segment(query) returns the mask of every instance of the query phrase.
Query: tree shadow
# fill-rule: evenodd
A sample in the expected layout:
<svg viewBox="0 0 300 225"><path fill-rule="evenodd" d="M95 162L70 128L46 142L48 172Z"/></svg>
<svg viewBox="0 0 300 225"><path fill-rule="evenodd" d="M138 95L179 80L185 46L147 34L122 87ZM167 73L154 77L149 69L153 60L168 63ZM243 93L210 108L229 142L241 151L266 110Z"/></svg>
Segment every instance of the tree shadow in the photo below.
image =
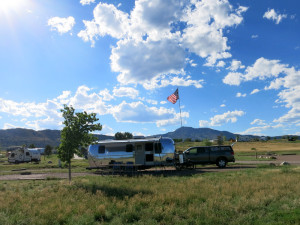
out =
<svg viewBox="0 0 300 225"><path fill-rule="evenodd" d="M84 190L93 194L95 194L98 192L96 191L101 191L105 196L110 197L115 197L121 200L125 199L125 197L129 197L130 198L136 195L142 193L140 194L147 195L152 194L152 192L147 190L135 190L127 188L121 187L113 187L104 185L100 185L93 183L89 184L75 184L74 186L79 189L84 189Z"/></svg>

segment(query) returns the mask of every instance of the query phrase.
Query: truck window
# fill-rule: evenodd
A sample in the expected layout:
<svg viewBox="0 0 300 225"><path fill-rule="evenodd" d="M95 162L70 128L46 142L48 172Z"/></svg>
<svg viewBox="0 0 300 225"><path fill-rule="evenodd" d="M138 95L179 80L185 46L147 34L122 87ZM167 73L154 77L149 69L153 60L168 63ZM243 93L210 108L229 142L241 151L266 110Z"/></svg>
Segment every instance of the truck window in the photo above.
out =
<svg viewBox="0 0 300 225"><path fill-rule="evenodd" d="M98 153L100 154L104 154L105 152L105 146L99 146L98 149Z"/></svg>
<svg viewBox="0 0 300 225"><path fill-rule="evenodd" d="M205 153L206 152L206 148L204 147L198 147L197 150L198 153Z"/></svg>
<svg viewBox="0 0 300 225"><path fill-rule="evenodd" d="M231 147L227 146L223 146L219 148L223 151L230 151L231 149Z"/></svg>
<svg viewBox="0 0 300 225"><path fill-rule="evenodd" d="M197 148L193 148L189 150L189 153L192 154L197 154Z"/></svg>
<svg viewBox="0 0 300 225"><path fill-rule="evenodd" d="M213 146L215 147L211 147L211 151L219 151L221 149L219 147Z"/></svg>

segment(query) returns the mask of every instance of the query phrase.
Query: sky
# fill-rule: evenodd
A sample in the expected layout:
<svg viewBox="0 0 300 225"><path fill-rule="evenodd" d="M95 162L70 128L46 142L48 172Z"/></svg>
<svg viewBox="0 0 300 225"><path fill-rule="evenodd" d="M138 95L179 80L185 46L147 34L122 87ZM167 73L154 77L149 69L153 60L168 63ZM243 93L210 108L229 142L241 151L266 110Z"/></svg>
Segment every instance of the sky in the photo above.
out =
<svg viewBox="0 0 300 225"><path fill-rule="evenodd" d="M155 135L173 131L183 126L198 128L205 127L234 133L271 136L284 135L300 135L300 2L296 0L166 0L19 0L0 0L0 129L25 128L37 130L63 128L61 110L65 104L74 107L78 112L87 111L96 113L103 128L99 133L113 135L117 132L130 132L136 135ZM179 88L179 99L174 105L166 99Z"/></svg>

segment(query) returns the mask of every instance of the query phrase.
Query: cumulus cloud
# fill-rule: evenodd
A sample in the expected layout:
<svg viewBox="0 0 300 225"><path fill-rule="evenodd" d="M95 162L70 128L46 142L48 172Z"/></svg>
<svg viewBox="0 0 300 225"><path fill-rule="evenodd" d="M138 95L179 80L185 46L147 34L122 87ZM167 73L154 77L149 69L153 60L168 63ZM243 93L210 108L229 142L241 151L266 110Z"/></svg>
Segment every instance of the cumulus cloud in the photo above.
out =
<svg viewBox="0 0 300 225"><path fill-rule="evenodd" d="M94 18L89 21L83 21L85 25L85 29L80 31L77 35L85 41L90 41L93 46L98 38L107 35L117 39L116 46L112 46L112 52L110 57L112 70L118 73L118 81L124 85L131 83L137 83L141 84L148 83L147 88L152 90L153 86L148 84L159 83L165 75L176 76L180 74L185 74L184 70L187 65L196 66L196 64L189 61L186 56L192 52L203 58L207 61L205 65L212 66L219 60L218 66L223 67L226 63L221 60L232 56L229 52L230 48L227 43L227 39L223 34L223 30L239 25L243 19L242 15L248 8L241 6L235 8L226 0L205 0L201 1L159 0L154 1L148 0L140 0L135 2L135 7L129 14L120 10L111 4L103 3L99 3L94 10ZM185 82L176 80L182 85L201 87L201 82ZM164 84L173 85L169 81ZM159 88L163 85L155 85Z"/></svg>
<svg viewBox="0 0 300 225"><path fill-rule="evenodd" d="M253 65L246 68L245 73L236 73L230 72L223 80L223 82L230 85L234 85L238 86L243 82L247 82L259 79L260 80L266 80L270 83L263 89L268 90L273 89L277 90L281 89L278 95L279 99L276 100L277 103L285 103L285 106L290 109L287 113L280 117L272 121L279 124L285 123L292 124L296 124L300 122L300 106L299 102L300 98L300 70L296 70L294 67L290 67L289 65L281 63L280 60L272 60L266 59L262 57L262 58L257 59ZM252 94L256 93L260 90L254 89L251 93Z"/></svg>
<svg viewBox="0 0 300 225"><path fill-rule="evenodd" d="M80 3L83 5L90 5L91 3L95 3L95 0L80 0Z"/></svg>
<svg viewBox="0 0 300 225"><path fill-rule="evenodd" d="M174 109L170 109L163 107L151 107L145 104L158 105L157 101L149 99L140 99L143 101L129 102L124 101L118 105L107 104L104 99L109 100L113 97L106 88L98 93L94 90L84 85L78 87L75 93L73 94L69 91L65 91L60 95L52 100L48 100L43 103L33 103L16 102L0 98L0 112L19 118L18 121L23 123L25 127L31 128L36 130L47 129L58 129L62 128L62 123L63 119L60 111L63 107L63 104L71 105L77 110L97 113L99 115L112 115L118 122L149 123L154 123L157 127L175 124L180 124L180 114L176 113ZM113 92L116 97L121 97L138 98L138 91L132 88L124 87L119 88L115 88ZM189 113L182 111L182 118L189 118ZM4 127L6 128L11 127L8 123ZM166 101L160 103L165 105Z"/></svg>
<svg viewBox="0 0 300 225"><path fill-rule="evenodd" d="M232 60L231 65L226 69L230 69L232 71L236 71L236 70L245 68L244 64L243 66L241 62L241 61L236 60Z"/></svg>
<svg viewBox="0 0 300 225"><path fill-rule="evenodd" d="M117 47L112 49L111 62L111 67L114 72L120 72L118 77L118 81L123 84L134 83L142 83L145 81L149 81L158 76L161 76L167 74L177 74L181 73L185 65L185 51L173 40L166 39L168 40L156 41L142 41L137 43L133 40L129 40L119 41Z"/></svg>
<svg viewBox="0 0 300 225"><path fill-rule="evenodd" d="M239 92L236 94L236 97L246 97L247 94L245 93L243 94Z"/></svg>
<svg viewBox="0 0 300 225"><path fill-rule="evenodd" d="M220 126L222 125L230 122L233 123L237 122L237 117L243 116L245 113L244 111L240 111L236 110L234 111L229 111L223 114L219 115L215 115L214 117L210 118L210 121L202 120L199 121L199 125L200 127L215 126Z"/></svg>
<svg viewBox="0 0 300 225"><path fill-rule="evenodd" d="M143 83L143 87L148 90L151 90L164 87L171 85L172 86L193 86L197 88L202 88L203 86L204 80L192 80L190 76L180 76L182 77L176 76L171 76L165 77L167 76L161 76L163 77L158 77L154 78L150 81L146 82Z"/></svg>
<svg viewBox="0 0 300 225"><path fill-rule="evenodd" d="M101 90L99 93L99 94L102 98L104 101L109 101L115 98L114 97L114 96L109 93L111 92L107 89L103 89L105 90Z"/></svg>
<svg viewBox="0 0 300 225"><path fill-rule="evenodd" d="M52 27L51 28L51 30L55 30L61 34L66 33L72 30L73 26L75 25L75 21L74 17L70 16L66 18L56 17L50 18L48 21L48 26Z"/></svg>
<svg viewBox="0 0 300 225"><path fill-rule="evenodd" d="M249 124L254 125L255 124L263 126L266 125L265 121L260 119L256 119L254 120Z"/></svg>
<svg viewBox="0 0 300 225"><path fill-rule="evenodd" d="M113 91L114 96L119 97L129 97L133 99L134 99L139 95L139 91L136 90L136 89L129 87L121 87L119 88L114 88Z"/></svg>
<svg viewBox="0 0 300 225"><path fill-rule="evenodd" d="M144 123L151 123L155 122L157 126L163 126L172 124L176 123L180 123L179 116L175 113L174 109L169 109L162 107L159 108L155 107L150 107L141 102L141 101L129 103L124 101L118 105L111 108L110 112L118 122ZM190 115L186 112L182 112L182 117L187 117Z"/></svg>
<svg viewBox="0 0 300 225"><path fill-rule="evenodd" d="M243 75L244 74L235 72L231 72L227 74L228 75L224 77L222 81L226 84L231 85L239 86L243 80Z"/></svg>
<svg viewBox="0 0 300 225"><path fill-rule="evenodd" d="M281 74L287 71L286 68L287 70L288 65L284 64L281 64L279 60L270 60L262 57L258 59L257 59L253 66L248 66L246 69L244 74L241 73L231 72L222 80L226 84L239 86L241 82L249 81L253 80L257 78L261 80L264 80L268 78L278 77Z"/></svg>
<svg viewBox="0 0 300 225"><path fill-rule="evenodd" d="M283 20L281 19L287 18L287 14L281 14L275 13L277 12L273 9L267 9L269 10L265 12L263 16L263 18L264 18L275 21L276 24L278 24Z"/></svg>
<svg viewBox="0 0 300 225"><path fill-rule="evenodd" d="M250 93L251 95L259 92L261 90L257 89L255 89Z"/></svg>
<svg viewBox="0 0 300 225"><path fill-rule="evenodd" d="M283 126L282 124L272 125L268 125L267 124L260 126L252 127L242 132L238 132L243 135L251 135L249 134L256 135L264 135L263 132L265 132L269 130L273 130L278 128L282 128Z"/></svg>

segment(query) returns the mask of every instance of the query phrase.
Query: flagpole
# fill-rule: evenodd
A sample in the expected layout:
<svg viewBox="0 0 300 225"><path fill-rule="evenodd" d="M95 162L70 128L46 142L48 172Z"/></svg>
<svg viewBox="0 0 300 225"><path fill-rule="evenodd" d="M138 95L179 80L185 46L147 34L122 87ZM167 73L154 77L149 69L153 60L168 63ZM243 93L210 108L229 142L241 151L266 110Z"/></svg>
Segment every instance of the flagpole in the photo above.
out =
<svg viewBox="0 0 300 225"><path fill-rule="evenodd" d="M182 120L181 111L180 100L180 96L179 98L179 104L180 114L181 124L181 128L182 126ZM179 88L177 88L178 90L178 97L179 95Z"/></svg>

